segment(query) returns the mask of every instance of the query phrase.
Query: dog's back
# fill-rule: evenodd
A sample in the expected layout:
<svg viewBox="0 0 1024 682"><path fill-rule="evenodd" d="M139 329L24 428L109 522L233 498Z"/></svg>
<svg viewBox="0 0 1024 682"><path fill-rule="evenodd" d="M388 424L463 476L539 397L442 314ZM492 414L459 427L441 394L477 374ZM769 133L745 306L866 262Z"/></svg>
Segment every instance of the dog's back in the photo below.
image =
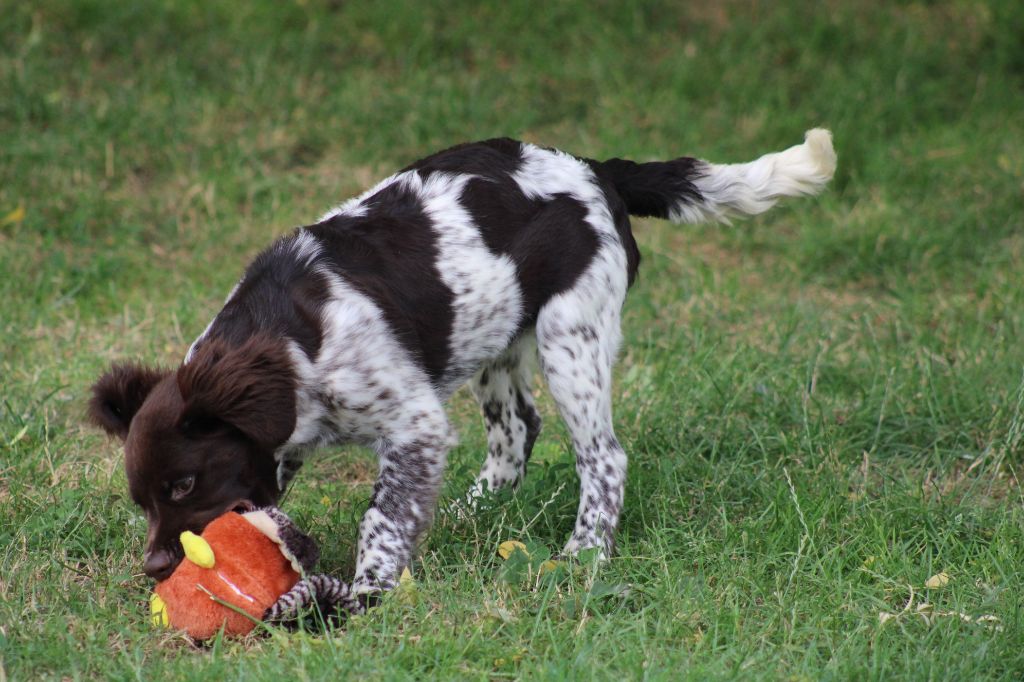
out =
<svg viewBox="0 0 1024 682"><path fill-rule="evenodd" d="M278 241L252 264L209 329L200 337L221 336L237 342L259 331L294 339L311 356L316 356L323 331L319 311L329 296L323 273L338 275L377 304L396 336L442 392L448 394L475 372L483 361L497 356L524 330L534 326L541 308L554 296L569 290L591 264L601 245L616 244L624 251L627 284L636 276L640 256L630 228L629 215L661 217L677 221L723 220L765 211L781 197L818 192L833 174L835 161L827 131L809 131L807 143L747 164L717 165L687 157L665 162L594 161L504 138L457 146L427 157L324 215L320 221Z"/></svg>

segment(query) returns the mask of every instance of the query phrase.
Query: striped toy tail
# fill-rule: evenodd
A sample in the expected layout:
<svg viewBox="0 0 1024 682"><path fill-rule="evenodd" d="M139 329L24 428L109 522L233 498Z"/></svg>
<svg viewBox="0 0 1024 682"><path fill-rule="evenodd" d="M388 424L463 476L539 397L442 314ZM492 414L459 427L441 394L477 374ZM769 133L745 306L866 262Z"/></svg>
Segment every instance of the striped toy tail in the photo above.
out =
<svg viewBox="0 0 1024 682"><path fill-rule="evenodd" d="M351 586L337 578L327 575L312 575L302 579L265 611L262 619L269 623L289 623L297 620L306 612L314 609L320 612L321 616L326 618L337 612L344 614L358 614L364 612L364 607L356 596L352 594Z"/></svg>

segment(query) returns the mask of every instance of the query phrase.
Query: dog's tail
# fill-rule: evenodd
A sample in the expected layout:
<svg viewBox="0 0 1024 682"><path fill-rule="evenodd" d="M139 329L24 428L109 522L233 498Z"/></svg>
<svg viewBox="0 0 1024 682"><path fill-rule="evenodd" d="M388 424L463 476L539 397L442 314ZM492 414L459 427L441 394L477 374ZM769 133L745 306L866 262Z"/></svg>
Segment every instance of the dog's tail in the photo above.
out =
<svg viewBox="0 0 1024 682"><path fill-rule="evenodd" d="M675 222L696 223L708 221L729 222L730 218L759 214L771 208L781 197L818 194L835 174L836 158L830 131L820 128L806 131L804 142L780 152L769 153L751 162L736 164L715 164L689 157L662 162L639 163L617 158L602 162L590 161L595 172L613 184L623 199L630 215L664 218Z"/></svg>

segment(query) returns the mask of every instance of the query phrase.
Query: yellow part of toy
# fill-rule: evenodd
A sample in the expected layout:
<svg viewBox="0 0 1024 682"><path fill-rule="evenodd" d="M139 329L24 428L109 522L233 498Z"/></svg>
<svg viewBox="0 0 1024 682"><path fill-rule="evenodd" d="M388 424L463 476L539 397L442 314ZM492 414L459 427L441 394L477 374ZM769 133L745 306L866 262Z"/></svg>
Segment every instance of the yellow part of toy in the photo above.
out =
<svg viewBox="0 0 1024 682"><path fill-rule="evenodd" d="M169 618L165 603L161 597L154 592L150 597L150 607L152 624L156 627L169 627Z"/></svg>
<svg viewBox="0 0 1024 682"><path fill-rule="evenodd" d="M201 537L189 531L184 531L180 536L180 541L184 550L186 558L198 566L204 568L212 568L215 564L215 557L212 549L208 543Z"/></svg>

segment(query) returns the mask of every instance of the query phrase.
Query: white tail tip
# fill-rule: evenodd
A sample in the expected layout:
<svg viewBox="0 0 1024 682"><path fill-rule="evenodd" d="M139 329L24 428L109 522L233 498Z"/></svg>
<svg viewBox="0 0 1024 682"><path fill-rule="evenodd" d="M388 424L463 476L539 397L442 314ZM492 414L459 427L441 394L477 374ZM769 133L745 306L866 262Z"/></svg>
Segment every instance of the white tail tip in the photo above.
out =
<svg viewBox="0 0 1024 682"><path fill-rule="evenodd" d="M814 128L805 132L805 142L801 146L805 147L810 158L817 167L818 173L824 180L822 184L829 181L834 175L837 163L837 158L832 141L832 135L829 130L821 128Z"/></svg>

